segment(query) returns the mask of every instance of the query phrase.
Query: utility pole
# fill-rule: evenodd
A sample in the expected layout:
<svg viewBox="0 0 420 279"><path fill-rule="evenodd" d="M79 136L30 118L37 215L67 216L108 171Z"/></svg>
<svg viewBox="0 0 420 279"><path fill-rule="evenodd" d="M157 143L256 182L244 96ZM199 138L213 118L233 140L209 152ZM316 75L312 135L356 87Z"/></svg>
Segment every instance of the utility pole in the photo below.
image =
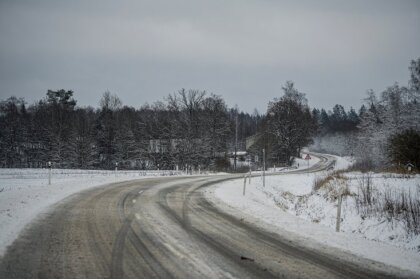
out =
<svg viewBox="0 0 420 279"><path fill-rule="evenodd" d="M237 168L237 149L238 133L238 111L236 107L235 124L235 146L234 163L234 169L236 172Z"/></svg>
<svg viewBox="0 0 420 279"><path fill-rule="evenodd" d="M265 187L265 149L263 149L263 187Z"/></svg>

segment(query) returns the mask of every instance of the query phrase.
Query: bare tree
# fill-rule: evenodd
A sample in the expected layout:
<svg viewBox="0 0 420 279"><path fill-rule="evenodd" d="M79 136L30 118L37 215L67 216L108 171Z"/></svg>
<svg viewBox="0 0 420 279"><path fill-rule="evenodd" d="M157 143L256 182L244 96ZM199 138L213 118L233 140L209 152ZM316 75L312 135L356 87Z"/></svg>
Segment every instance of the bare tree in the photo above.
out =
<svg viewBox="0 0 420 279"><path fill-rule="evenodd" d="M112 94L108 91L106 91L102 96L102 97L99 103L101 108L104 110L109 110L114 111L120 109L122 105L122 101L121 100L117 95L113 94Z"/></svg>

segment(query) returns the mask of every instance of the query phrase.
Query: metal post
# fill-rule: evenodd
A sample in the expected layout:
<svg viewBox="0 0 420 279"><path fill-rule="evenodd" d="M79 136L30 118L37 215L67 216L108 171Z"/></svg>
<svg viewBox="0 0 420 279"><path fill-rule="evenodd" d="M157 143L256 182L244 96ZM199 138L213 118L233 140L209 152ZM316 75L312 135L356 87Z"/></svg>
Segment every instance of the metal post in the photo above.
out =
<svg viewBox="0 0 420 279"><path fill-rule="evenodd" d="M243 194L245 197L246 185L246 175L244 175L244 181L243 190Z"/></svg>
<svg viewBox="0 0 420 279"><path fill-rule="evenodd" d="M238 132L238 112L236 108L236 115L235 120L236 124L235 125L235 146L234 163L234 168L236 172L237 169L237 148Z"/></svg>
<svg viewBox="0 0 420 279"><path fill-rule="evenodd" d="M48 185L51 185L51 181L52 169L52 165L50 160L48 163L49 172L48 181Z"/></svg>
<svg viewBox="0 0 420 279"><path fill-rule="evenodd" d="M115 164L115 177L117 177L118 163L117 161Z"/></svg>
<svg viewBox="0 0 420 279"><path fill-rule="evenodd" d="M265 187L265 149L263 149L263 187Z"/></svg>
<svg viewBox="0 0 420 279"><path fill-rule="evenodd" d="M336 232L339 232L340 231L341 215L341 210L342 198L342 194L340 193L338 197L337 215L336 224Z"/></svg>

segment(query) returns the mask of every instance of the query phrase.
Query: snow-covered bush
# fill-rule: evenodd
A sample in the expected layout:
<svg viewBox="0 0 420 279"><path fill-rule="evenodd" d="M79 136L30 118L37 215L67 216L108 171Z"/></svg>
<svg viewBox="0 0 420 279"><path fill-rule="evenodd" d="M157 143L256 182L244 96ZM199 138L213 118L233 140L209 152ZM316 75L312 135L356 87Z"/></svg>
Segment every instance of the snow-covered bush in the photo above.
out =
<svg viewBox="0 0 420 279"><path fill-rule="evenodd" d="M347 186L345 182L348 179L342 175L342 171L333 171L335 172L315 176L313 183L312 189L313 191L317 191L322 188L326 187L331 190L333 190L336 188L340 188L341 191L347 192Z"/></svg>
<svg viewBox="0 0 420 279"><path fill-rule="evenodd" d="M404 221L407 231L413 233L417 235L420 234L420 197L419 192L414 193L403 191L395 191L389 190L384 193L384 198L382 206L384 212L386 212L389 217L402 219Z"/></svg>
<svg viewBox="0 0 420 279"><path fill-rule="evenodd" d="M358 213L362 219L373 217L390 222L403 222L406 233L418 235L420 234L420 185L417 186L417 190L413 193L410 189L397 189L390 187L381 187L380 189L374 185L372 173L366 173L357 179L358 186L356 196L355 194L356 208Z"/></svg>

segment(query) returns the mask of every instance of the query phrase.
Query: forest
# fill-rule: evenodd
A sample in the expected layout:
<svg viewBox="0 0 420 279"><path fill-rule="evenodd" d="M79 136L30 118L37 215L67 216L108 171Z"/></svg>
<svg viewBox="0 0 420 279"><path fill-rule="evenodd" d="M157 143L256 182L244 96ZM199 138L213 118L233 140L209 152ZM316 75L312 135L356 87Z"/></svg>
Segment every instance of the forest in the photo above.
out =
<svg viewBox="0 0 420 279"><path fill-rule="evenodd" d="M238 148L243 148L244 138L256 133L261 118L258 114L250 115L234 109L228 109L223 99L213 94L208 94L204 91L182 89L166 98L151 105L146 104L137 109L124 105L118 96L106 91L99 101L99 108L87 107L78 107L74 92L63 90L48 90L45 98L28 107L22 98L11 97L0 102L0 143L1 147L0 166L9 168L14 167L45 167L50 160L56 168L91 168L112 169L117 165L123 169L169 169L190 167L214 169L227 168L227 150L232 148L237 134ZM236 117L238 125L236 130Z"/></svg>
<svg viewBox="0 0 420 279"><path fill-rule="evenodd" d="M312 110L319 123L319 130L311 149L340 155L354 156L357 160L357 164L361 169L388 168L398 168L402 169L409 165L419 170L420 164L420 57L416 60L412 60L409 66L409 80L407 86L401 86L396 82L378 94L371 89L366 92L365 102L357 112L352 108L346 112L342 105L335 105L331 111L319 110Z"/></svg>
<svg viewBox="0 0 420 279"><path fill-rule="evenodd" d="M379 94L369 89L365 101L357 111L351 107L347 112L342 105L336 104L331 111L309 107L305 94L297 90L293 82L289 81L282 87L283 96L268 102L267 113L261 114L256 111L252 114L240 111L237 107L229 108L222 97L202 90L182 89L153 104L146 104L138 108L124 105L116 94L105 92L99 100L97 108L78 106L75 92L63 89L48 90L44 98L28 106L23 98L12 97L0 101L0 168L34 168L45 167L50 160L55 168L112 169L116 166L123 169L174 169L197 168L213 170L236 171L236 162L233 167L229 160L236 151L248 149L249 159L255 163L256 158L262 158L262 148L266 151L267 165L290 165L303 147L310 146L311 150L356 157L359 164L370 168L411 164L417 169L420 165L420 103L420 58L412 61L409 66L410 75L408 86L392 85Z"/></svg>

